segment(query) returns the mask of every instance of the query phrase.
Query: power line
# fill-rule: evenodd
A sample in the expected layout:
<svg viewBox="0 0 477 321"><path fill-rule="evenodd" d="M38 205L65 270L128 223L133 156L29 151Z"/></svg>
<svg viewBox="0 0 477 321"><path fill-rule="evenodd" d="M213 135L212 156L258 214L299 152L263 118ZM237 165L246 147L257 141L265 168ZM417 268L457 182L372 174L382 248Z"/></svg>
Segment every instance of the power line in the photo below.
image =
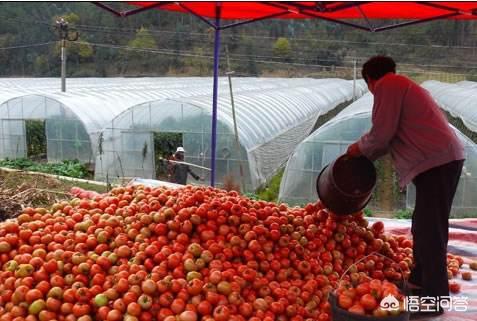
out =
<svg viewBox="0 0 477 321"><path fill-rule="evenodd" d="M305 38L290 37L288 41L304 41L308 42L312 41L330 43L340 43L360 45L367 45L394 46L435 48L454 49L477 49L477 46L451 46L435 44L418 44L399 42L376 42L356 41L348 40ZM85 31L98 32L121 33L128 34L137 32L137 30L131 29L117 29L109 27L105 27L89 25L74 25L77 29ZM206 33L190 32L181 31L161 30L147 29L148 32L155 33L184 34L190 36L195 36L210 37L210 34ZM240 38L251 39L264 39L275 40L279 37L245 35L239 35ZM234 35L223 34L222 37L234 37Z"/></svg>
<svg viewBox="0 0 477 321"><path fill-rule="evenodd" d="M142 48L109 44L84 42L78 41L77 44L89 45L114 49L120 49L130 51L158 53L169 55L176 55L186 57L191 57L212 59L214 56L202 55L181 50L153 48ZM251 55L241 54L229 54L234 61L250 61L246 59L239 59L234 57L253 58L259 58L253 60L257 62L265 62L259 59L282 59L282 57L278 56ZM5 47L0 47L0 50L5 50L25 48L36 47L57 43L54 40L49 42L34 44L29 44ZM448 68L456 68L477 69L477 66L464 66L430 64L424 65L420 64L419 67ZM313 58L298 58L304 61L334 62L339 65L339 61L333 59ZM289 64L316 66L327 66L325 65L300 63L293 63L267 60L266 63ZM354 57L352 58L344 58L342 62L347 63L352 63L355 59L359 61L365 59L361 57ZM404 63L399 63L399 65L408 66L413 66L416 64ZM198 49L204 49L203 47Z"/></svg>
<svg viewBox="0 0 477 321"><path fill-rule="evenodd" d="M419 44L400 42L371 42L347 40L311 38L303 38L291 37L289 41L304 41L308 42L312 41L334 43L340 43L362 45L376 45L395 46L436 48L453 49L477 49L477 46L451 46L428 43L429 44ZM81 24L72 24L72 26L80 30L86 31L97 32L124 33L128 34L137 32L137 29L114 28L115 27ZM191 36L211 37L209 33L192 32L183 31L167 30L147 29L150 33L183 34ZM239 35L240 38L253 39L265 39L276 40L278 37L265 36L243 35ZM54 25L48 22L35 20L28 22L52 26ZM221 37L234 37L234 35L224 33ZM10 18L4 18L7 20L20 21L20 19ZM23 24L26 21L22 21Z"/></svg>
<svg viewBox="0 0 477 321"><path fill-rule="evenodd" d="M33 44L29 44L13 46L5 47L0 47L0 50L7 50L14 49L25 48L36 47L48 45L56 42L53 41L48 42Z"/></svg>
<svg viewBox="0 0 477 321"><path fill-rule="evenodd" d="M193 53L189 53L181 51L177 51L165 49L149 48L144 48L125 46L100 43L76 42L79 44L90 45L92 46L123 50L150 53L155 53L167 55L189 57L209 59L215 58L211 55L205 55ZM324 67L330 68L330 65L310 64L294 62L285 62L266 60L262 60L252 59L252 61L261 63L270 64L294 65L297 66ZM448 65L429 65L427 66L440 67L445 67L464 68L464 67ZM231 57L230 60L239 61L250 61L250 59L245 59L235 58ZM352 67L340 66L334 66L334 68L339 69L347 69ZM239 55L244 57L256 58L261 56L243 55ZM477 66L466 66L465 69L477 69ZM400 65L415 66L412 64L401 63ZM423 73L434 73L427 71L423 71ZM421 67L426 65L420 65Z"/></svg>

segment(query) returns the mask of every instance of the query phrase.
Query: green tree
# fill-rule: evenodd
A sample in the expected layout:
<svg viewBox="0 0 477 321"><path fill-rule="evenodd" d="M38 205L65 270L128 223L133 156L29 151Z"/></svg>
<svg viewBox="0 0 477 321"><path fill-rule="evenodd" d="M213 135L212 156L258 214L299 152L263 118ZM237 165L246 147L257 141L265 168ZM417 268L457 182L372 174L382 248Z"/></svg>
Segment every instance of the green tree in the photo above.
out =
<svg viewBox="0 0 477 321"><path fill-rule="evenodd" d="M286 61L290 59L291 55L291 48L290 43L288 39L283 37L279 37L276 41L273 46L273 51L274 55L278 56Z"/></svg>
<svg viewBox="0 0 477 321"><path fill-rule="evenodd" d="M149 67L153 61L148 54L147 51L143 51L131 49L129 50L123 50L121 53L121 57L123 61L123 65L122 72L126 72L130 67L135 66L139 67L140 71L148 71ZM153 49L157 47L157 44L154 38L147 28L142 27L136 31L135 38L129 41L127 44L128 47L139 49Z"/></svg>
<svg viewBox="0 0 477 321"><path fill-rule="evenodd" d="M181 60L179 56L180 50L181 52L183 38L179 32L183 29L181 27L178 23L176 26L176 32L173 37L173 43L174 55L171 62L172 67L176 69L180 68L183 65Z"/></svg>
<svg viewBox="0 0 477 321"><path fill-rule="evenodd" d="M93 49L91 45L88 43L83 43L78 46L78 55L82 58L88 58L92 57L93 53Z"/></svg>
<svg viewBox="0 0 477 321"><path fill-rule="evenodd" d="M49 70L49 64L47 55L40 55L36 57L34 64L34 69L36 73L41 75L46 74Z"/></svg>
<svg viewBox="0 0 477 321"><path fill-rule="evenodd" d="M11 64L10 57L11 51L5 50L0 50L0 70L2 74L7 74L10 72L9 67ZM15 39L15 36L11 34L7 33L3 34L0 34L0 47L6 47L11 46Z"/></svg>
<svg viewBox="0 0 477 321"><path fill-rule="evenodd" d="M129 48L130 47L147 49L152 48L156 48L157 46L155 39L153 37L147 28L143 27L142 27L138 30L137 30L135 38L128 43Z"/></svg>
<svg viewBox="0 0 477 321"><path fill-rule="evenodd" d="M76 24L80 22L80 16L75 13L71 12L71 13L66 14L62 16L69 24Z"/></svg>
<svg viewBox="0 0 477 321"><path fill-rule="evenodd" d="M210 74L211 65L211 61L206 57L204 57L206 54L202 48L195 48L193 54L189 57L185 57L185 65L190 73L196 76L205 76Z"/></svg>

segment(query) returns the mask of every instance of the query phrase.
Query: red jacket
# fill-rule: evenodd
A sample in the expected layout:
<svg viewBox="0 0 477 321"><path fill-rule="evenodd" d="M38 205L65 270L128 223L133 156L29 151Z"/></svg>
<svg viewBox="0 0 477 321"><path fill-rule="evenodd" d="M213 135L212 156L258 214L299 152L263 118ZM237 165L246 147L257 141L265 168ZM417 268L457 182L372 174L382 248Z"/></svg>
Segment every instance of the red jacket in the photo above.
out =
<svg viewBox="0 0 477 321"><path fill-rule="evenodd" d="M406 77L390 73L386 75L377 82L375 88L372 116L372 127L369 132L362 136L358 142L361 152L370 159L374 160L390 152L397 172L399 176L399 184L402 189L417 175L431 168L439 166L455 160L465 159L464 147L453 130L449 125L445 116L440 109L437 104L426 90Z"/></svg>

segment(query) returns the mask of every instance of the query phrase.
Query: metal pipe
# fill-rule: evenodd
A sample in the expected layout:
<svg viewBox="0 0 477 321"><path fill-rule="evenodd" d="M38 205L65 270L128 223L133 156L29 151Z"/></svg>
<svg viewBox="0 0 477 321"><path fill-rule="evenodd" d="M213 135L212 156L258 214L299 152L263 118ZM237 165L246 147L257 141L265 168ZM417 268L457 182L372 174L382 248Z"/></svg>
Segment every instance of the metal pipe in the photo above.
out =
<svg viewBox="0 0 477 321"><path fill-rule="evenodd" d="M65 48L66 41L67 40L63 39L61 41L61 91L64 92L66 91L66 46Z"/></svg>
<svg viewBox="0 0 477 321"><path fill-rule="evenodd" d="M356 99L356 88L357 70L357 61L358 60L354 59L353 64L354 64L353 71L353 101L357 100Z"/></svg>
<svg viewBox="0 0 477 321"><path fill-rule="evenodd" d="M244 173L242 163L242 158L240 145L239 140L237 124L236 117L234 100L233 93L232 83L232 79L231 75L235 72L227 72L228 79L229 83L229 88L230 92L231 102L233 121L234 128L235 144L238 155L239 167L239 171L241 179L241 189L242 193L245 193L245 184Z"/></svg>
<svg viewBox="0 0 477 321"><path fill-rule="evenodd" d="M218 76L219 68L220 31L220 26L221 4L216 2L216 15L214 47L213 87L213 94L212 117L211 144L211 169L210 184L213 188L215 186L216 158L216 143L217 121L217 110L218 88Z"/></svg>

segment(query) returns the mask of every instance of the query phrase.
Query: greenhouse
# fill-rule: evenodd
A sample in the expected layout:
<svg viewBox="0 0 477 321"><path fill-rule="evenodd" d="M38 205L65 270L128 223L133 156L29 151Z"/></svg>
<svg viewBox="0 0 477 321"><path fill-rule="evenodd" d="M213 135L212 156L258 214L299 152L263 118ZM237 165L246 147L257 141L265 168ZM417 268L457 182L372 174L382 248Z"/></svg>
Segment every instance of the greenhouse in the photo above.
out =
<svg viewBox="0 0 477 321"><path fill-rule="evenodd" d="M212 82L210 78L198 77L183 78L177 77L162 77L158 78L75 78L67 80L67 92L63 93L59 92L59 80L51 78L10 78L0 80L0 85L4 88L0 94L0 158L21 158L34 156L39 151L41 157L51 162L58 162L69 159L77 159L85 163L92 163L95 159L99 131L116 116L128 108L149 101L156 101L167 98L179 98L212 92ZM245 90L275 88L283 85L282 79L243 78L237 81L237 90ZM228 91L228 78L220 78L221 88ZM29 141L32 134L36 143L44 146L32 148ZM308 80L298 79L299 84Z"/></svg>
<svg viewBox="0 0 477 321"><path fill-rule="evenodd" d="M319 174L324 167L341 155L345 153L348 146L368 131L371 125L371 114L373 99L372 95L368 93L343 110L334 118L321 127L296 147L286 166L281 183L279 195L279 200L292 205L300 205L316 201L318 197L316 190L316 181ZM454 199L452 215L457 217L473 213L477 211L477 172L477 145L455 128L455 132L465 145L466 159L456 195ZM415 192L414 185L408 184L405 203L408 209L414 207ZM381 184L378 178L377 185Z"/></svg>
<svg viewBox="0 0 477 321"><path fill-rule="evenodd" d="M76 92L60 93L37 93L33 92L28 94L20 92L13 98L8 99L0 104L0 158L19 158L30 157L28 143L30 128L34 128L44 136L43 142L46 146L46 157L49 162L57 162L68 159L77 159L86 163L94 160L94 150L91 145L95 135L110 118L138 101L146 101L158 97L152 92L143 93L139 92L129 93L118 91L80 93Z"/></svg>
<svg viewBox="0 0 477 321"><path fill-rule="evenodd" d="M249 89L234 80L234 96L238 133L238 147L234 134L234 126L230 94L219 94L217 140L216 176L218 186L222 186L227 179L234 178L236 184L241 183L246 191L251 191L263 184L283 165L297 144L309 135L319 117L341 104L349 102L353 99L353 82L340 79L272 79L277 87L261 88L247 81ZM178 143L186 149L185 161L195 165L194 171L207 181L210 174L210 169L211 95L208 93L198 96L153 101L132 107L113 119L101 136L102 147L96 159L95 176L97 180L113 180L124 177L159 178L157 171L161 162L161 151L155 149L157 137L172 137L164 134L175 135ZM356 95L360 96L367 90L363 81L357 81L355 91ZM218 88L223 92L223 83ZM244 174L240 176L240 166Z"/></svg>
<svg viewBox="0 0 477 321"><path fill-rule="evenodd" d="M427 89L442 108L448 112L454 117L460 118L466 127L473 132L477 132L477 84L476 82L466 81L459 82L455 84L445 83L437 81L427 81L422 84L423 87Z"/></svg>

